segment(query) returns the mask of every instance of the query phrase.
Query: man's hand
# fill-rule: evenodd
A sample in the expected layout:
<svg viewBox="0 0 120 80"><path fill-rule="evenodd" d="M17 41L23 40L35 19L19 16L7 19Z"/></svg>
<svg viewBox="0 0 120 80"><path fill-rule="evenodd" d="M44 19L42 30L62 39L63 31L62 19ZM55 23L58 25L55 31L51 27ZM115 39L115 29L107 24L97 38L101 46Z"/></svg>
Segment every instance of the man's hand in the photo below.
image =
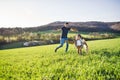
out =
<svg viewBox="0 0 120 80"><path fill-rule="evenodd" d="M79 31L75 28L71 28L70 31L78 32Z"/></svg>

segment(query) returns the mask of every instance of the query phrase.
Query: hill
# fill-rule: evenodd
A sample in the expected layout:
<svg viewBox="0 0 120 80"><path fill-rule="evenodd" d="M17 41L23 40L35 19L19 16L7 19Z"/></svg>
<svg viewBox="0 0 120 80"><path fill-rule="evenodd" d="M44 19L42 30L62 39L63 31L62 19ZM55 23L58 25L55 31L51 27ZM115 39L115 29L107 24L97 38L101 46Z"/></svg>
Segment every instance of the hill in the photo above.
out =
<svg viewBox="0 0 120 80"><path fill-rule="evenodd" d="M74 29L75 29L82 32L109 32L120 33L120 22L102 22L93 21L89 22L69 22L71 27ZM0 28L0 35L7 35L18 34L26 32L37 32L42 31L53 30L57 30L61 28L65 22L58 21L56 22L51 23L41 26L33 27L23 28L19 27L13 28Z"/></svg>
<svg viewBox="0 0 120 80"><path fill-rule="evenodd" d="M71 27L74 28L75 28L79 31L86 32L120 32L120 22L100 22L93 21L89 22L69 22ZM27 28L24 30L28 31L26 30L30 31L34 31L32 30L36 31L40 31L51 30L56 30L61 28L65 22L56 21L58 22L54 22L43 26L39 26L35 28L35 27L31 28Z"/></svg>
<svg viewBox="0 0 120 80"><path fill-rule="evenodd" d="M19 80L65 80L63 79L68 80L119 80L120 78L120 46L119 48L120 42L120 38L118 38L114 39L100 40L95 41L91 41L87 42L89 46L89 52L87 55L84 51L83 54L84 55L78 55L74 45L70 45L69 51L66 54L64 51L65 48L61 48L56 54L54 51L55 47L59 46L57 45L59 44L55 45L41 46L25 48L12 49L6 50L0 50L0 80L14 80L12 79Z"/></svg>

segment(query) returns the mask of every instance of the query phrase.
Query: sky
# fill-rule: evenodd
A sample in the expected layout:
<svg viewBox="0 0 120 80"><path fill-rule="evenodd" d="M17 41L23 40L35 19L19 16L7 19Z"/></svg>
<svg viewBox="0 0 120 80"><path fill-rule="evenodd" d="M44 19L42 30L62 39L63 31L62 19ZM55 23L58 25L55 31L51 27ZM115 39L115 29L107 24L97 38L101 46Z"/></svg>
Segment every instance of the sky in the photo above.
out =
<svg viewBox="0 0 120 80"><path fill-rule="evenodd" d="M120 0L0 0L0 28L3 27L32 27L36 26L45 25L55 21L65 21L78 22L95 21L112 22L120 21Z"/></svg>

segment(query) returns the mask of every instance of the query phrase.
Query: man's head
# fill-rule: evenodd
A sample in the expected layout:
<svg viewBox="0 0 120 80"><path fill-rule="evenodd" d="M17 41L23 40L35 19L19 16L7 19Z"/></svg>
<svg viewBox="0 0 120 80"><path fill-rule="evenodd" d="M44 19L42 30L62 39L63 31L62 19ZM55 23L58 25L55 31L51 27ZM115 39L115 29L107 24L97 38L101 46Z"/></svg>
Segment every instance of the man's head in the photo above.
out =
<svg viewBox="0 0 120 80"><path fill-rule="evenodd" d="M69 25L69 23L67 22L63 25L66 27L70 26Z"/></svg>

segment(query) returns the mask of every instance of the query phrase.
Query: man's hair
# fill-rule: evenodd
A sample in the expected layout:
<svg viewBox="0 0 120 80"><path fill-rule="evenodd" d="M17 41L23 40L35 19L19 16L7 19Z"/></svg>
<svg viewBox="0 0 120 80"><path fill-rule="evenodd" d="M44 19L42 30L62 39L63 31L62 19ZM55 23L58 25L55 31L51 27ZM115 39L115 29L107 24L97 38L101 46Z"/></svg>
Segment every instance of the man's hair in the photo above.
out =
<svg viewBox="0 0 120 80"><path fill-rule="evenodd" d="M67 21L65 24L69 24Z"/></svg>

